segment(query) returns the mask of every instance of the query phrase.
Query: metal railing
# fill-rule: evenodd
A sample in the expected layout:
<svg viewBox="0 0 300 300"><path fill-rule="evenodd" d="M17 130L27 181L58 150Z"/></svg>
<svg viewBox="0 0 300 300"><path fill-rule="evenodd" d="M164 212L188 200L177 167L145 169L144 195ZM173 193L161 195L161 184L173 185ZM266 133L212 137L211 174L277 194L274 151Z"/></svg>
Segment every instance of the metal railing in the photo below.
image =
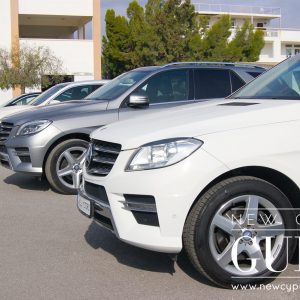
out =
<svg viewBox="0 0 300 300"><path fill-rule="evenodd" d="M193 1L193 3L197 12L201 12L222 13L226 13L230 14L237 13L241 14L258 15L260 15L281 16L281 8L277 7L271 7L253 6L235 5L219 4L199 3L195 1Z"/></svg>
<svg viewBox="0 0 300 300"><path fill-rule="evenodd" d="M264 33L264 36L267 37L278 37L279 35L279 30L275 29L263 29Z"/></svg>
<svg viewBox="0 0 300 300"><path fill-rule="evenodd" d="M276 29L263 27L264 28L260 27L255 27L255 30L262 30L264 34L265 37L278 37L280 32L280 29ZM235 34L237 32L238 28L239 27L232 27L231 30L231 32Z"/></svg>

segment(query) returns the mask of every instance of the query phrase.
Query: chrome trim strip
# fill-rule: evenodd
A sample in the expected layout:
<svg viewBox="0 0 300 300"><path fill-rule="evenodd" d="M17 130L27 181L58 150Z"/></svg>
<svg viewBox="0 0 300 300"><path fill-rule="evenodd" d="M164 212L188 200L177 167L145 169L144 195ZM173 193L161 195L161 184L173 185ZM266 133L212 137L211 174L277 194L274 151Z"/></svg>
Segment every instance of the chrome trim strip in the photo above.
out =
<svg viewBox="0 0 300 300"><path fill-rule="evenodd" d="M146 212L157 213L157 211L156 204L144 203L135 202L123 201L119 201L124 205L124 209L131 211L137 211Z"/></svg>

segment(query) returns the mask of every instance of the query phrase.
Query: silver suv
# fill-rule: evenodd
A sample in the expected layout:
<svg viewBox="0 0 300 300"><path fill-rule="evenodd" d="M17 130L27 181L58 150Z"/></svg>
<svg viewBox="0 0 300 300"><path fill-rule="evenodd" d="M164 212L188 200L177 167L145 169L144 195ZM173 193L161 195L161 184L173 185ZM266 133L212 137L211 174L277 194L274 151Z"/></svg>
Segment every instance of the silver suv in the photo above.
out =
<svg viewBox="0 0 300 300"><path fill-rule="evenodd" d="M82 167L89 141L89 135L94 129L119 120L133 117L142 113L151 112L162 109L169 109L175 106L188 104L227 96L266 70L258 66L224 63L175 63L163 66L139 68L121 75L90 95L83 101L70 102L36 109L13 115L3 119L0 128L0 161L3 166L11 169L16 172L21 172L37 176L45 175L50 184L56 191L67 194L74 194L81 178ZM99 163L103 166L102 171L109 170L111 166L111 161L99 158ZM105 151L113 153L114 149L106 149Z"/></svg>

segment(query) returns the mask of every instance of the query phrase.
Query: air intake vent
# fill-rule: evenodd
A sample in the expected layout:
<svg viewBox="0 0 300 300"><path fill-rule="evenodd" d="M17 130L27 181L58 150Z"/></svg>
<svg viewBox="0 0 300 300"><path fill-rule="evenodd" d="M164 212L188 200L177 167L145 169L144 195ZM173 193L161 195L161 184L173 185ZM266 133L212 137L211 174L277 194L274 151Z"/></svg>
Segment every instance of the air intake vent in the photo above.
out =
<svg viewBox="0 0 300 300"><path fill-rule="evenodd" d="M109 205L109 201L104 187L99 185L98 185L85 181L84 184L84 190L87 196L92 199L99 202Z"/></svg>
<svg viewBox="0 0 300 300"><path fill-rule="evenodd" d="M4 123L0 123L0 142L5 142L8 138L10 134L12 129L14 126L14 124L10 123L2 122Z"/></svg>
<svg viewBox="0 0 300 300"><path fill-rule="evenodd" d="M121 150L121 145L119 144L111 143L103 141L98 141L94 140L92 143L92 155L89 162L87 160L87 173L91 175L103 177L108 175L113 167L114 163L118 157Z"/></svg>

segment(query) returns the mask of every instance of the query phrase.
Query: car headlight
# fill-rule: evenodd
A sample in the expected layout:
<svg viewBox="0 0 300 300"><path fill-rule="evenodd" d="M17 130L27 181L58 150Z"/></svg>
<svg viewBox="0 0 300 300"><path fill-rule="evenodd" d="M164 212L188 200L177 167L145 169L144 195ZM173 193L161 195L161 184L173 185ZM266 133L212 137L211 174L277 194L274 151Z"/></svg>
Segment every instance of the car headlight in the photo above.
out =
<svg viewBox="0 0 300 300"><path fill-rule="evenodd" d="M154 169L165 167L175 164L181 161L189 156L204 144L202 141L192 138L178 138L172 139L159 141L144 145L138 149L129 162L125 170L126 171L134 171Z"/></svg>
<svg viewBox="0 0 300 300"><path fill-rule="evenodd" d="M52 122L53 121L45 120L39 120L35 121L29 122L23 124L19 129L17 132L17 135L23 135L21 136L28 135L29 135L37 133L43 130L49 126Z"/></svg>

